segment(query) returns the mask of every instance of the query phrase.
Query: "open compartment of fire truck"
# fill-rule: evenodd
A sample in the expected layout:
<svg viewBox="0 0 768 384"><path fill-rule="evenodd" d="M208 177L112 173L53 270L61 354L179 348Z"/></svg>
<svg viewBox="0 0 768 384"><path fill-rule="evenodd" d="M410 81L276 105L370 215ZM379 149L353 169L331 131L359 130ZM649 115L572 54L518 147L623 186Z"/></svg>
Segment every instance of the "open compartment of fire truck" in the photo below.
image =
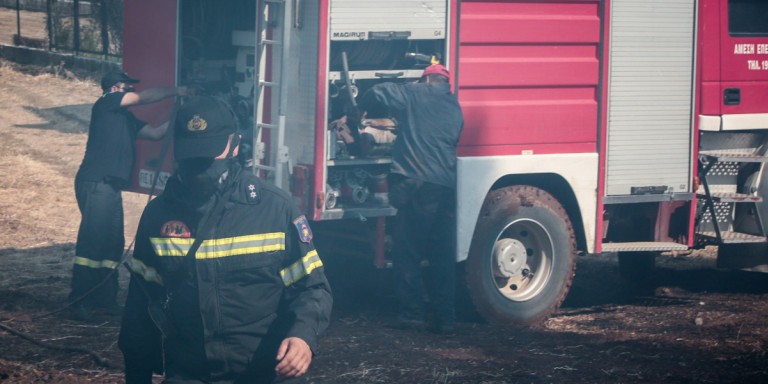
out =
<svg viewBox="0 0 768 384"><path fill-rule="evenodd" d="M445 62L448 42L448 9L446 0L385 2L361 1L295 1L273 2L234 1L224 3L212 1L180 1L178 74L180 84L194 84L229 101L239 118L245 136L241 155L245 163L282 188L290 190L310 216L316 220L386 216L394 215L394 210L387 201L386 177L391 163L390 153L397 122L390 120L387 111L369 111L360 125L344 119L355 107L356 99L376 84L387 81L398 82L418 81L424 68L434 62ZM366 153L357 152L339 129L357 130L374 143ZM360 15L380 15L374 19Z"/></svg>
<svg viewBox="0 0 768 384"><path fill-rule="evenodd" d="M384 81L401 82L418 81L424 68L432 63L444 59L446 50L447 2L438 0L423 2L400 1L395 4L380 2L331 2L329 7L328 48L327 62L319 65L327 68L326 89L321 91L327 102L327 115L324 120L329 124L324 158L327 169L321 218L392 215L393 211L389 206L386 195L386 176L389 169L391 147L396 134L385 128L397 127L397 121L391 120L387 110L368 111L359 128L350 120L341 129L359 129L361 140L371 140L374 144L365 154L355 151L355 143L349 144L337 130L338 121L355 108L355 98L363 94L373 86ZM381 15L377 19L360 18L361 13Z"/></svg>

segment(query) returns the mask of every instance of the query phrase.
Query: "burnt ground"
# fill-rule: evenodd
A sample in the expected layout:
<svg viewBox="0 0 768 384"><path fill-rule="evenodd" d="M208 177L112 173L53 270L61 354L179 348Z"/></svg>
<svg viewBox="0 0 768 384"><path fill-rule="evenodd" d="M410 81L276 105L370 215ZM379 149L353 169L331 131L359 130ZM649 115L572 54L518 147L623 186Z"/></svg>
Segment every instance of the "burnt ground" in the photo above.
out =
<svg viewBox="0 0 768 384"><path fill-rule="evenodd" d="M768 383L768 275L715 269L713 260L714 248L660 259L656 275L645 285L644 295L631 295L619 277L615 256L580 256L573 287L562 308L537 328L490 325L481 320L463 305L456 333L449 336L393 329L386 326L395 316L389 270L375 270L371 258L349 258L336 253L343 244L331 244L323 255L337 297L332 322L309 374L309 383L659 383ZM116 345L119 317L102 316L95 324L69 320L65 307L79 216L73 194L73 178L83 154L90 105L99 94L98 86L88 81L58 78L39 68L22 68L0 60L0 175L0 383L121 383L121 357ZM131 243L139 214L147 196L125 193L127 245ZM121 269L121 282L124 296L128 273Z"/></svg>

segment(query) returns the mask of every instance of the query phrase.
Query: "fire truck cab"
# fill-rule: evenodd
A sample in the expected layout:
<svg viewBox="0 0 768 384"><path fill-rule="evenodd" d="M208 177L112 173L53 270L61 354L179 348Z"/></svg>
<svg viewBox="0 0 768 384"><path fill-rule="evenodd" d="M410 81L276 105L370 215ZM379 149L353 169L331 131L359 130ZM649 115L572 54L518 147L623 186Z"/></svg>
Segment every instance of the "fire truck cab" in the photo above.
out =
<svg viewBox="0 0 768 384"><path fill-rule="evenodd" d="M768 155L768 3L757 0L564 0L552 1L408 0L231 0L138 0L125 3L124 68L145 87L177 84L196 85L229 101L247 138L243 162L254 172L290 192L318 227L373 244L375 266L386 267L386 222L396 211L387 200L386 186L391 138L377 140L373 152L356 157L336 135L333 122L344 116L350 103L376 83L418 81L424 68L435 61L446 65L466 118L457 153L456 261L466 263L466 281L471 298L481 315L492 321L527 324L539 321L556 310L570 290L578 253L618 253L620 270L629 277L641 277L651 272L657 255L711 245L719 246L718 266L768 271L768 213L763 198L768 192L765 165ZM147 193L161 187L174 168L167 143L140 143L133 190ZM171 104L141 107L136 113L150 121L167 117ZM348 228L360 229L358 238Z"/></svg>

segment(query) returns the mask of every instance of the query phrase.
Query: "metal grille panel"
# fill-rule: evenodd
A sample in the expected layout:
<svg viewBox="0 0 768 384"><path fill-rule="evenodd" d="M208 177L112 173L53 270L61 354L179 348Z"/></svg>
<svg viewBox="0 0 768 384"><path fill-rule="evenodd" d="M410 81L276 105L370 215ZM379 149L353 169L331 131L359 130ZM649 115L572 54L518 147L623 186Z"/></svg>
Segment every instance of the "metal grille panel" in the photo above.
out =
<svg viewBox="0 0 768 384"><path fill-rule="evenodd" d="M715 217L721 228L728 228L732 221L733 209L733 204L726 202L714 202L715 212ZM712 216L710 211L706 210L701 217L700 223L712 225Z"/></svg>

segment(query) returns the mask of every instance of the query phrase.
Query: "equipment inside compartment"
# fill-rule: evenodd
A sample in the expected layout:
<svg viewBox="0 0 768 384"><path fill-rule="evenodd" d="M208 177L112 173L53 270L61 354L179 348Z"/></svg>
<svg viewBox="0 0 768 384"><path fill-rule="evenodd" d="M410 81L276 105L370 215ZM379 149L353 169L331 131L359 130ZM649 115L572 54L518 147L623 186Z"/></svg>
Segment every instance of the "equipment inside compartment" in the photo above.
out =
<svg viewBox="0 0 768 384"><path fill-rule="evenodd" d="M301 27L287 26L288 33L296 34L294 41L318 41L315 34L327 33L327 58L299 50L301 57L291 57L283 65L291 64L292 74L310 72L319 65L326 68L326 88L297 94L296 89L309 88L294 77L288 79L291 89L286 143L289 159L294 165L311 163L308 153L324 150L327 167L323 172L326 201L324 209L365 205L386 206L386 181L392 144L396 137L397 124L387 110L369 110L360 124L346 122L346 129L352 130L367 143L364 150L352 148L336 130L340 119L350 115L354 101L375 85L384 82L417 82L424 68L436 62L444 63L446 48L445 1L427 0L434 10L426 21L420 13L423 5L413 4L418 8L407 17L379 22L372 31L361 32L360 38L349 39L353 31L374 28L373 24L359 18L339 19L334 12L346 7L356 8L373 2L330 2L330 23L328 31L318 31L315 23L309 21L309 10L318 6L297 2L291 4L307 8L297 11L305 20ZM274 140L278 135L267 134L264 148L253 142L254 122L277 124L277 100L259 100L257 28L258 1L250 0L213 1L209 0L186 0L179 2L179 83L198 87L229 102L238 117L243 137L240 156L246 161L264 154L270 156L279 152ZM314 123L315 115L302 107L307 100L314 105L325 105L325 148L307 147L316 133ZM274 20L268 24L276 35L282 27L279 15L274 15ZM266 117L262 122L255 110L257 102L265 105ZM273 60L264 67L270 72L269 65L278 65ZM277 55L279 48L272 46L272 54ZM298 66L306 66L299 71L292 71ZM270 158L259 160L269 165ZM325 98L325 103L319 103L318 97ZM343 12L346 16L358 13Z"/></svg>

